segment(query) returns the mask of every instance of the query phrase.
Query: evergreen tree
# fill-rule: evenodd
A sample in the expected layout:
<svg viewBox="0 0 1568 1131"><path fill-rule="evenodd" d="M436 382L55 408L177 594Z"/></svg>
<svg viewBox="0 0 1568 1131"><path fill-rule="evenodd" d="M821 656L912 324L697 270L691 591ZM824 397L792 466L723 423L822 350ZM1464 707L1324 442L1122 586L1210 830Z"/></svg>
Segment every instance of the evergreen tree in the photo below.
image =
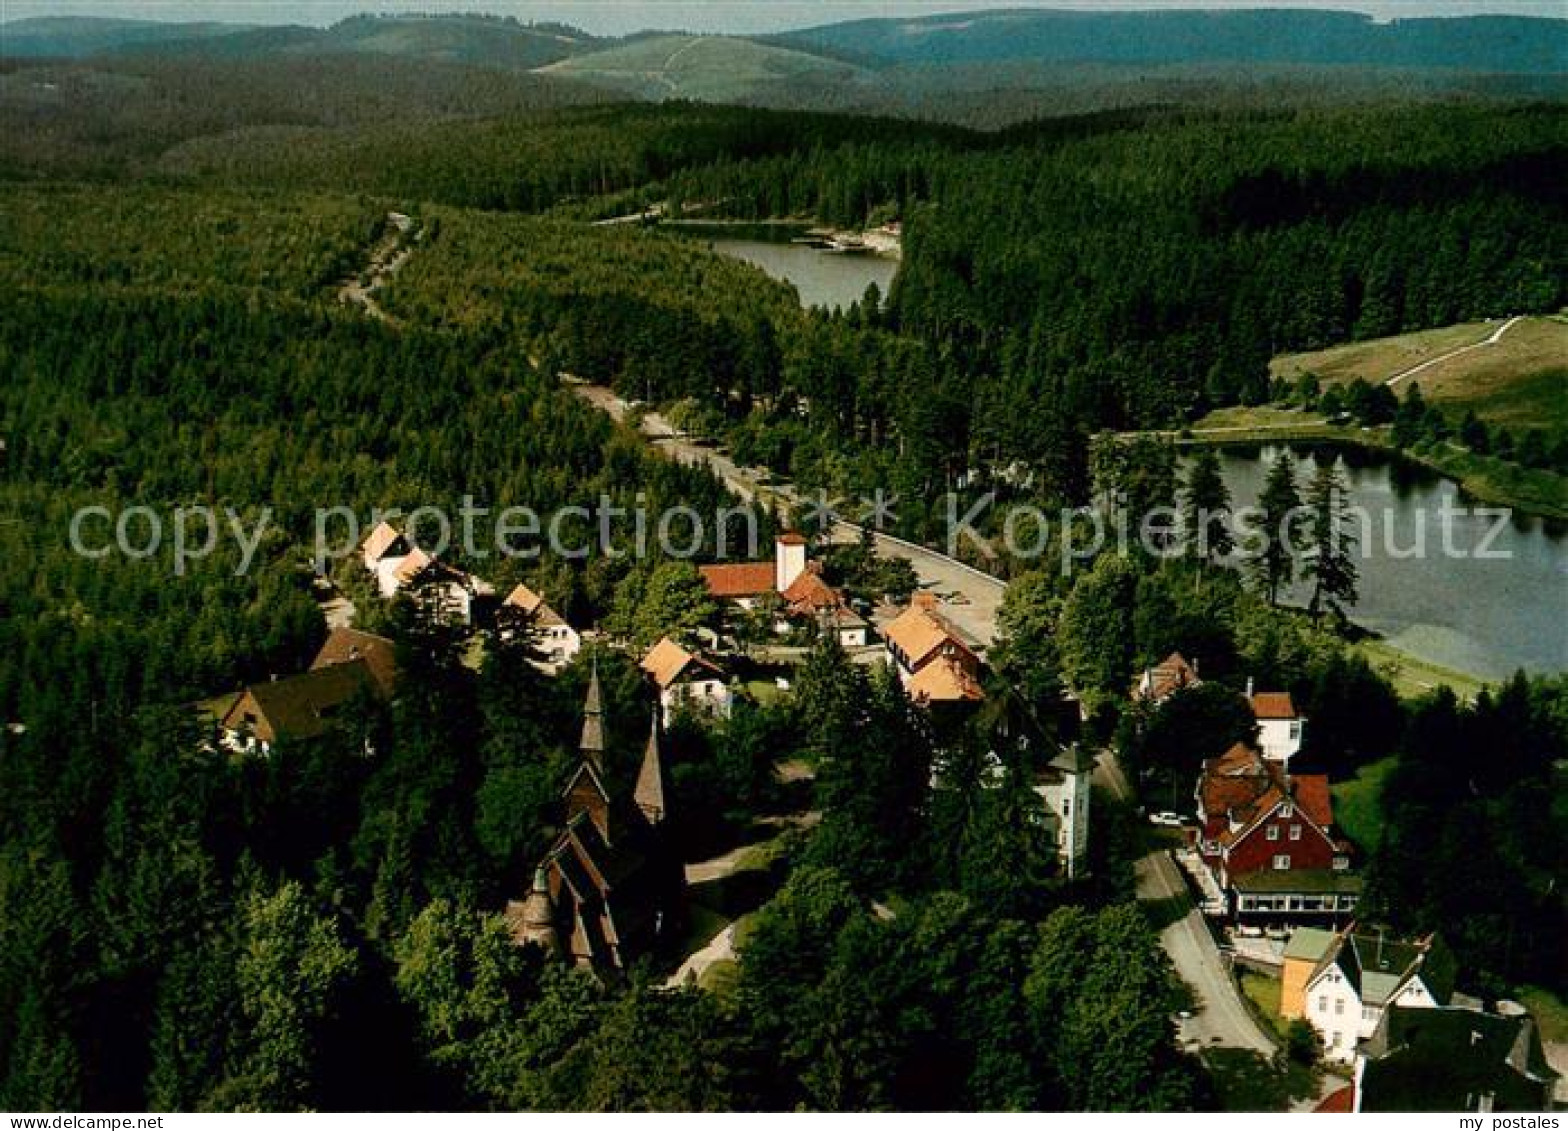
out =
<svg viewBox="0 0 1568 1131"><path fill-rule="evenodd" d="M1347 606L1355 605L1358 598L1357 584L1359 573L1354 556L1360 536L1349 525L1349 507L1344 483L1333 460L1326 456L1319 462L1308 487L1306 504L1311 513L1310 534L1311 543L1303 565L1304 575L1314 584L1308 610L1315 618L1325 607L1343 622Z"/></svg>
<svg viewBox="0 0 1568 1131"><path fill-rule="evenodd" d="M1182 498L1182 522L1184 545L1188 552L1207 560L1216 560L1230 553L1234 544L1230 529L1231 497L1221 473L1218 454L1214 448L1205 446L1198 449L1191 461Z"/></svg>
<svg viewBox="0 0 1568 1131"><path fill-rule="evenodd" d="M1292 584L1296 575L1296 548L1293 542L1293 527L1302 502L1295 478L1295 461L1288 450L1282 450L1270 466L1258 499L1259 521L1247 550L1249 555L1248 570L1271 604L1277 604L1280 591Z"/></svg>

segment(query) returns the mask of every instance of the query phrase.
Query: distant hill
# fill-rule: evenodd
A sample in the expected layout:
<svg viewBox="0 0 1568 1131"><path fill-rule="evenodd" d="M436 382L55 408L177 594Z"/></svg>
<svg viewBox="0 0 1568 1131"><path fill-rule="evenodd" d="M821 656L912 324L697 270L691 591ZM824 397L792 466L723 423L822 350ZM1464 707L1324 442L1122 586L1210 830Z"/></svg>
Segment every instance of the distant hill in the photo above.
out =
<svg viewBox="0 0 1568 1131"><path fill-rule="evenodd" d="M0 56L81 58L115 54L130 54L237 59L257 59L282 55L299 56L354 54L429 60L516 70L532 70L601 44L585 32L558 24L527 25L509 18L471 15L413 16L361 16L348 18L328 28L181 23L87 19L27 19L0 25Z"/></svg>
<svg viewBox="0 0 1568 1131"><path fill-rule="evenodd" d="M731 36L658 35L632 37L604 50L575 55L544 68L544 73L571 77L641 99L655 101L676 98L710 101L748 101L766 95L770 88L785 85L819 87L856 82L867 73L861 67L812 53Z"/></svg>
<svg viewBox="0 0 1568 1131"><path fill-rule="evenodd" d="M36 17L0 23L0 57L29 58L80 58L125 48L177 41L194 41L234 35L248 29L249 25L221 23L170 23L128 19L61 17Z"/></svg>
<svg viewBox="0 0 1568 1131"><path fill-rule="evenodd" d="M768 38L771 43L874 65L905 64L940 65L1011 61L1156 65L1179 64L1299 64L1328 66L1449 68L1488 73L1554 74L1568 71L1568 20L1503 16L1409 19L1380 23L1358 13L1296 10L1089 12L1085 11L1001 10L906 19L878 18L831 24Z"/></svg>

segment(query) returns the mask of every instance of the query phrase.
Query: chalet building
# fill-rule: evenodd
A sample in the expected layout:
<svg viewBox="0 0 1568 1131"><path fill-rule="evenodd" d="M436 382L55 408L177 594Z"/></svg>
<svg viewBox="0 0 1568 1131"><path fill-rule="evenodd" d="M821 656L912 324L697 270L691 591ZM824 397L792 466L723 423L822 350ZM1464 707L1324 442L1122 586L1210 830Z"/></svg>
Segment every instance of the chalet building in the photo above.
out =
<svg viewBox="0 0 1568 1131"><path fill-rule="evenodd" d="M218 718L221 744L235 753L267 755L280 739L307 740L324 734L356 698L385 699L387 692L370 661L364 656L318 667L307 672L246 687Z"/></svg>
<svg viewBox="0 0 1568 1131"><path fill-rule="evenodd" d="M1315 931L1298 946L1294 935L1289 946L1296 945L1296 963L1310 959L1313 946L1323 947L1303 981L1299 996L1282 994L1281 1016L1305 1018L1320 1035L1326 1058L1348 1065L1354 1061L1359 1042L1373 1038L1389 1008L1434 1009L1449 1005L1453 994L1456 969L1451 953L1434 934L1412 941L1388 937L1384 931L1364 930L1353 924L1322 939L1325 932Z"/></svg>
<svg viewBox="0 0 1568 1131"><path fill-rule="evenodd" d="M985 699L980 683L980 661L975 651L958 630L939 612L935 596L927 592L916 593L910 606L883 630L889 664L893 665L905 689L915 701L925 703L972 703Z"/></svg>
<svg viewBox="0 0 1568 1131"><path fill-rule="evenodd" d="M1136 701L1159 703L1183 688L1198 686L1201 682L1196 661L1190 662L1179 652L1174 652L1159 664L1145 669L1133 687L1132 698Z"/></svg>
<svg viewBox="0 0 1568 1131"><path fill-rule="evenodd" d="M493 603L494 589L486 582L437 559L385 522L380 522L361 543L362 561L375 580L379 594L387 599L403 594L420 603L431 613L451 623L471 625L481 618L481 609Z"/></svg>
<svg viewBox="0 0 1568 1131"><path fill-rule="evenodd" d="M1281 764L1250 745L1238 743L1222 756L1206 761L1195 792L1199 824L1194 843L1201 861L1227 899L1228 910L1237 919L1279 925L1317 921L1341 922L1355 909L1361 881L1350 873L1350 846L1335 834L1327 778L1323 775L1288 775Z"/></svg>
<svg viewBox="0 0 1568 1131"><path fill-rule="evenodd" d="M685 876L668 834L669 818L657 719L653 725L634 786L629 794L617 789L607 766L602 692L596 669L590 681L585 704L579 763L563 792L564 828L534 871L527 897L509 903L504 914L515 943L537 945L571 963L610 975L622 974L641 956L657 953L682 937Z"/></svg>
<svg viewBox="0 0 1568 1131"><path fill-rule="evenodd" d="M1255 692L1249 679L1247 697L1259 726L1259 747L1266 758L1278 763L1288 773L1290 759L1301 749L1306 720L1297 711L1288 692Z"/></svg>
<svg viewBox="0 0 1568 1131"><path fill-rule="evenodd" d="M581 650L582 642L580 634L538 594L521 582L508 595L496 611L496 631L504 640L520 632L531 633L542 658L535 665L553 675L569 664Z"/></svg>
<svg viewBox="0 0 1568 1131"><path fill-rule="evenodd" d="M340 664L363 660L385 696L391 696L397 680L396 649L394 643L387 638L346 627L334 628L311 664L311 670L318 670Z"/></svg>
<svg viewBox="0 0 1568 1131"><path fill-rule="evenodd" d="M861 647L868 642L869 625L850 606L842 593L822 580L817 563L808 560L806 538L790 531L776 538L774 562L722 563L698 567L713 599L748 612L763 607L764 601L777 601L779 631L787 631L791 623L810 623L833 633L843 647Z"/></svg>
<svg viewBox="0 0 1568 1131"><path fill-rule="evenodd" d="M1492 1012L1478 1007L1419 1008L1396 1003L1383 1011L1375 1033L1358 1046L1349 1109L1354 1112L1543 1112L1551 1110L1559 1074L1548 1065L1534 1018L1517 1003L1499 1002Z"/></svg>
<svg viewBox="0 0 1568 1131"><path fill-rule="evenodd" d="M667 721L682 704L719 717L729 717L733 696L723 671L710 661L685 649L666 636L658 642L643 658L639 665L657 689L662 718Z"/></svg>

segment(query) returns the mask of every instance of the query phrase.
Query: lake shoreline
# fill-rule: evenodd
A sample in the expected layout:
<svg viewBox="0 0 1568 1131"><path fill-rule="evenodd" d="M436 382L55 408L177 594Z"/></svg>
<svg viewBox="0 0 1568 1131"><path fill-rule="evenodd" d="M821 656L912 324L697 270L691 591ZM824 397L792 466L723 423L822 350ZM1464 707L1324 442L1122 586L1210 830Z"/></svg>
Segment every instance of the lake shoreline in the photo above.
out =
<svg viewBox="0 0 1568 1131"><path fill-rule="evenodd" d="M1387 436L1388 427L1365 431L1353 425L1336 425L1320 420L1278 425L1237 426L1220 429L1197 427L1162 432L1181 446L1239 447L1261 444L1318 444L1350 448L1406 463L1451 480L1466 499L1488 505L1505 507L1551 524L1554 529L1568 528L1568 482L1560 475L1462 451L1439 453L1396 447ZM1525 491L1497 482L1497 476L1536 479Z"/></svg>

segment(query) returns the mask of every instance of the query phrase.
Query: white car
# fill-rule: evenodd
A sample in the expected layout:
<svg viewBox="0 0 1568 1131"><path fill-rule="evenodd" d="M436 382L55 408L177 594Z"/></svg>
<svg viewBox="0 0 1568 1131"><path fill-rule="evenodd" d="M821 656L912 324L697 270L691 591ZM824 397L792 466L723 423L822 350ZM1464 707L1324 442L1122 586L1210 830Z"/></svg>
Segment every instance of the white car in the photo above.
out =
<svg viewBox="0 0 1568 1131"><path fill-rule="evenodd" d="M1182 816L1172 811L1163 811L1150 814L1148 819L1151 824L1164 827L1180 827L1186 822Z"/></svg>

